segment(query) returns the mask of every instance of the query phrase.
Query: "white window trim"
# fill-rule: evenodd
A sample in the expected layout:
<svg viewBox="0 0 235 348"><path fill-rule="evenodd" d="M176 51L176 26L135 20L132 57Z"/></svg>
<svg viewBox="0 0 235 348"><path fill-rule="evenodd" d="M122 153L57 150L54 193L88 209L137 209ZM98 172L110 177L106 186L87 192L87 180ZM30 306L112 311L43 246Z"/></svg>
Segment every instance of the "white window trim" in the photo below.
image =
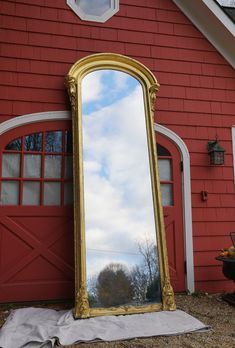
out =
<svg viewBox="0 0 235 348"><path fill-rule="evenodd" d="M4 133L9 131L20 126L33 123L49 121L58 120L62 120L71 119L71 115L69 111L54 111L50 112L42 112L38 113L28 114L21 116L16 117L6 121L0 124L0 135L4 134Z"/></svg>
<svg viewBox="0 0 235 348"><path fill-rule="evenodd" d="M190 164L190 157L189 152L186 145L180 137L175 133L167 128L163 126L158 124L154 124L154 130L170 139L175 143L179 150L182 157L183 165L184 166L182 182L183 192L183 207L184 235L185 251L186 271L187 269L186 277L186 281L187 291L192 294L195 290L194 271L193 245L192 226L192 214L191 191L191 187Z"/></svg>
<svg viewBox="0 0 235 348"><path fill-rule="evenodd" d="M86 14L78 5L76 1L77 0L67 0L67 4L82 20L98 22L104 23L105 22L109 19L116 13L119 11L119 0L111 0L110 8L101 16L97 16Z"/></svg>

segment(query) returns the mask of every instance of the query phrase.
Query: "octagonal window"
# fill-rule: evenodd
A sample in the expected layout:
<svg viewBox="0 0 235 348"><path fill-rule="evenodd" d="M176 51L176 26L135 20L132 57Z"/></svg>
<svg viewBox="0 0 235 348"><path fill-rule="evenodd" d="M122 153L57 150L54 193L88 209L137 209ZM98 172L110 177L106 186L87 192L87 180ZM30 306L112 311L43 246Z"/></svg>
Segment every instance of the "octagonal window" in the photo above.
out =
<svg viewBox="0 0 235 348"><path fill-rule="evenodd" d="M76 14L83 20L100 22L104 22L106 21L114 15L119 9L119 0L67 0L67 3Z"/></svg>

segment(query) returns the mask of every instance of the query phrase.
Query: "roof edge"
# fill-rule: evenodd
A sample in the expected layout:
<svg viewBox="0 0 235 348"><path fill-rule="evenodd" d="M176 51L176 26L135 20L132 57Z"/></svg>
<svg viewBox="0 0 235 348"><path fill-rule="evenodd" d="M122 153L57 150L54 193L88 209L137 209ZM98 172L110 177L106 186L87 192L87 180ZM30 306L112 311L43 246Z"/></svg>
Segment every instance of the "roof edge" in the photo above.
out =
<svg viewBox="0 0 235 348"><path fill-rule="evenodd" d="M216 2L209 0L187 1L189 0L172 0L190 20L202 33L209 41L220 53L228 62L235 69L235 52L234 48L235 44L235 27L233 23L228 16L224 13L222 9Z"/></svg>

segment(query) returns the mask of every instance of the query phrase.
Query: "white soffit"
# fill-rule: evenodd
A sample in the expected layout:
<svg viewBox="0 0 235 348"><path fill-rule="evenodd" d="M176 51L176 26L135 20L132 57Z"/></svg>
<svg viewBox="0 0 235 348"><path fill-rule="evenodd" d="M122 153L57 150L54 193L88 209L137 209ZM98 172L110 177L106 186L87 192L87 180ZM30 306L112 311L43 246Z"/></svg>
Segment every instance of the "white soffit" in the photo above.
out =
<svg viewBox="0 0 235 348"><path fill-rule="evenodd" d="M223 11L219 5L213 0L199 0L195 1L183 0L172 0L191 21L203 34L210 42L235 69L235 27L234 23L230 19Z"/></svg>

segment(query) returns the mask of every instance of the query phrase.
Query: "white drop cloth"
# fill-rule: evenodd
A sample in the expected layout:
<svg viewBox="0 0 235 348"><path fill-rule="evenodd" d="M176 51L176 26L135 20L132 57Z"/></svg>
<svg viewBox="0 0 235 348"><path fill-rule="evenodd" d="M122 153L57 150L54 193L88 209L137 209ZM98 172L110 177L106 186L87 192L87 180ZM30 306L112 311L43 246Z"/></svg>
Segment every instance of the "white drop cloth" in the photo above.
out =
<svg viewBox="0 0 235 348"><path fill-rule="evenodd" d="M85 342L98 340L111 341L135 338L136 337L146 337L164 335L173 335L208 329L203 323L182 311L178 310L171 312L165 311L142 314L137 314L122 316L107 316L85 319L74 320L72 311L57 311L49 309L32 308L18 309L11 312L6 322L0 331L0 348L20 348L24 347L31 348L50 348L54 346L55 342L62 345L68 345L80 342Z"/></svg>

